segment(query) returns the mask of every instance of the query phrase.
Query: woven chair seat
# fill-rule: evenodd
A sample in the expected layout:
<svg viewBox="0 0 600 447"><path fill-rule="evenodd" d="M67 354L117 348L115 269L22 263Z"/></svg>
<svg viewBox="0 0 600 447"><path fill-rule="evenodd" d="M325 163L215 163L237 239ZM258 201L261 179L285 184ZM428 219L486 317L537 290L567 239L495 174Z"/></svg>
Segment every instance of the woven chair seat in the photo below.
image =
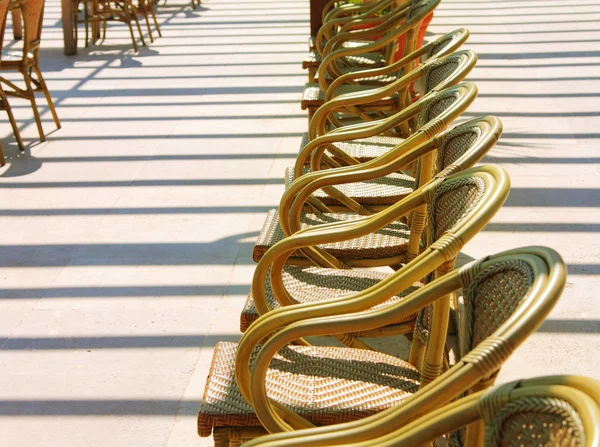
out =
<svg viewBox="0 0 600 447"><path fill-rule="evenodd" d="M395 357L374 351L341 347L299 346L287 346L279 351L272 361L266 377L267 395L317 425L327 425L361 419L398 404L417 391L419 386L420 374L412 365ZM235 380L234 371L237 343L220 342L216 346L197 420L199 436L207 437L211 435L213 427L244 427L261 426L258 418L240 393Z"/></svg>
<svg viewBox="0 0 600 447"><path fill-rule="evenodd" d="M360 162L364 162L369 161L386 153L392 148L404 142L403 138L382 135L367 138L333 143L332 145L347 154L351 156ZM304 133L301 140L300 151L308 144L308 133ZM326 154L339 161L334 155L326 151ZM343 165L347 164L342 161ZM309 158L308 163L311 163Z"/></svg>
<svg viewBox="0 0 600 447"><path fill-rule="evenodd" d="M403 173L394 173L383 177L361 182L343 184L334 186L335 188L350 198L364 205L392 205L405 197L414 191L415 179L407 174ZM340 205L340 202L330 196L320 189L312 194L327 205ZM294 171L293 167L287 167L285 173L285 188L287 189L294 179ZM304 173L310 172L309 168L305 166Z"/></svg>
<svg viewBox="0 0 600 447"><path fill-rule="evenodd" d="M406 253L410 229L405 223L395 222L379 230L374 233L354 239L338 242L319 245L319 247L327 251L339 259L373 259L384 258L402 255ZM284 234L279 224L278 210L270 210L253 249L253 261L258 262L270 247L284 238ZM327 223L355 220L362 217L356 214L346 213L303 213L301 215L302 228L310 227ZM302 256L300 252L295 252L293 256Z"/></svg>
<svg viewBox="0 0 600 447"><path fill-rule="evenodd" d="M314 267L285 266L283 276L284 285L293 299L300 303L320 302L345 297L364 290L374 285L389 276L387 273L363 269L334 269ZM243 333L259 316L251 293L250 293L241 314L240 323L240 329ZM421 287L423 283L415 283L412 287L382 303L372 308L377 309L402 300L409 294ZM267 300L271 309L279 308L280 306L272 291L269 278L265 283L265 292ZM399 319L397 323L402 323L415 320L416 314Z"/></svg>
<svg viewBox="0 0 600 447"><path fill-rule="evenodd" d="M350 63L356 66L366 68L372 68L384 65L386 61L385 57L379 53L365 53L362 54L346 56L345 59ZM302 66L304 69L309 68L315 68L319 66L322 60L322 57L315 48L309 52L302 62ZM344 44L344 47L351 47L351 45L360 46L368 44L368 42L349 42Z"/></svg>
<svg viewBox="0 0 600 447"><path fill-rule="evenodd" d="M301 109L305 110L310 107L319 107L324 104L325 94L321 89L318 83L306 83L304 87L301 103ZM341 94L362 92L376 88L374 85L352 84L343 84L336 89L336 96ZM394 94L368 103L369 107L378 106L394 106L397 102L398 94Z"/></svg>

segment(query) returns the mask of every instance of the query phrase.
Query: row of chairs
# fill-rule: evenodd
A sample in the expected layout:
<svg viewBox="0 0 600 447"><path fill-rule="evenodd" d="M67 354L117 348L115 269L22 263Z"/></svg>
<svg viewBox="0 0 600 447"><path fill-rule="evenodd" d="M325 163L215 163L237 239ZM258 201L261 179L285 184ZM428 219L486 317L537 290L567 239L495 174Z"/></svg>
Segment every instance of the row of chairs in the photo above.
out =
<svg viewBox="0 0 600 447"><path fill-rule="evenodd" d="M90 40L90 32L92 35L92 41L95 42L99 36L100 27L102 27L102 39L106 39L106 33L108 22L113 21L125 23L128 25L133 46L135 53L138 49L132 23L135 22L143 46L146 45L144 37L139 21L138 16L142 16L145 20L147 27L150 41L154 42L152 31L149 18L151 17L159 37L163 37L156 17L153 0L139 0L136 6L132 0L72 0L75 43L78 39L78 25L83 23L85 31L85 47L88 47ZM80 19L79 10L83 11ZM193 8L196 5L192 3Z"/></svg>
<svg viewBox="0 0 600 447"><path fill-rule="evenodd" d="M503 124L493 116L478 117L453 126L478 95L476 85L464 81L478 59L473 51L459 49L469 36L467 29L455 30L422 47L419 39L439 0L411 0L401 5L387 0L373 0L359 4L330 2L323 11L323 29L309 41L309 50L322 61L309 76L309 89L318 89L322 105L315 106L295 164L285 171L285 190L278 210L270 211L252 252L256 267L249 296L240 317L242 337L239 343L217 343L198 417L199 436L213 436L215 446L321 446L344 445L360 446L425 445L444 435L448 445L598 445L600 438L600 387L590 379L567 376L523 380L491 389L503 363L520 344L541 325L564 290L567 269L559 254L549 248L536 246L513 249L456 267L461 248L478 234L502 206L510 191L508 173L498 166L475 166L498 142ZM374 338L403 336L411 343L408 355L402 358L375 349Z"/></svg>
<svg viewBox="0 0 600 447"><path fill-rule="evenodd" d="M31 105L40 140L45 142L45 137L35 97L35 93L43 93L57 129L62 127L40 68L39 56L45 0L24 0L19 3L24 23L23 50L13 50L3 51L0 58L0 71L9 72L16 72L22 75L25 86L22 88L4 77L0 77L0 109L4 110L7 114L20 150L24 152L25 148L9 102L7 97L16 97L28 100ZM11 0L0 0L0 49L4 49L4 41L7 18L11 4ZM5 159L1 146L0 149L0 166L5 166ZM6 91L3 86L7 87Z"/></svg>

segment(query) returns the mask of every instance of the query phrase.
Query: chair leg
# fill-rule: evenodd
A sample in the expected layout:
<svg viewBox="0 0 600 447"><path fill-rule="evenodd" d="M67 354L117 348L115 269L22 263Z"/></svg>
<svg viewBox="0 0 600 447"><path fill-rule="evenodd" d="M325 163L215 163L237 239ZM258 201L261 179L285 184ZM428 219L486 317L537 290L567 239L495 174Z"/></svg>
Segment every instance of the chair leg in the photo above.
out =
<svg viewBox="0 0 600 447"><path fill-rule="evenodd" d="M213 427L213 437L214 447L229 447L229 440L228 431L226 427Z"/></svg>
<svg viewBox="0 0 600 447"><path fill-rule="evenodd" d="M9 118L10 123L13 130L14 135L16 139L20 150L23 151L25 150L24 144L21 137L18 127L11 108L6 96L3 91L0 94L5 105L7 114Z"/></svg>
<svg viewBox="0 0 600 447"><path fill-rule="evenodd" d="M33 67L33 68L38 78L38 80L42 89L50 110L53 117L54 122L59 130L61 128L61 124L55 108L49 91L42 75L41 71L37 65Z"/></svg>
<svg viewBox="0 0 600 447"><path fill-rule="evenodd" d="M107 22L106 17L103 21L102 39L104 42L106 38L107 25Z"/></svg>
<svg viewBox="0 0 600 447"><path fill-rule="evenodd" d="M40 138L41 143L42 142L46 141L42 126L40 117L35 98L35 94L32 88L32 81L28 70L24 70L23 74L29 98L33 111L34 117Z"/></svg>
<svg viewBox="0 0 600 447"><path fill-rule="evenodd" d="M0 167L5 166L6 163L3 151L1 144L0 145Z"/></svg>
<svg viewBox="0 0 600 447"><path fill-rule="evenodd" d="M154 7L151 3L150 5L150 10L155 26L159 37L163 37L162 36L160 29L155 13Z"/></svg>
<svg viewBox="0 0 600 447"><path fill-rule="evenodd" d="M145 19L145 20L149 34L149 37L152 44L154 41L152 34L152 33L148 16L148 14L146 11L144 15Z"/></svg>
<svg viewBox="0 0 600 447"><path fill-rule="evenodd" d="M87 0L83 1L84 12L84 16L85 34L85 47L88 48L89 44L89 24L88 7Z"/></svg>
<svg viewBox="0 0 600 447"><path fill-rule="evenodd" d="M142 44L143 46L147 46L146 45L141 28L138 18L137 12L135 10L133 13L133 16L135 20L137 28L141 38Z"/></svg>
<svg viewBox="0 0 600 447"><path fill-rule="evenodd" d="M75 47L77 47L78 37L78 3L75 2L73 5L73 10L72 17L74 28L74 35Z"/></svg>
<svg viewBox="0 0 600 447"><path fill-rule="evenodd" d="M135 52L138 52L138 49L137 44L133 30L132 23L131 25L131 20L128 20L127 23L129 27L130 33L132 39L133 47Z"/></svg>

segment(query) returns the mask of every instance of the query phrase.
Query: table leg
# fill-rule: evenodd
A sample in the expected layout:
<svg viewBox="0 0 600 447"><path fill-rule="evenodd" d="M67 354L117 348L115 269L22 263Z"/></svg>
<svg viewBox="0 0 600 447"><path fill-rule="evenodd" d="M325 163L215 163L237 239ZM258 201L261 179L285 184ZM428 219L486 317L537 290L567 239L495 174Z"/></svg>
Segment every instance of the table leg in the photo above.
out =
<svg viewBox="0 0 600 447"><path fill-rule="evenodd" d="M21 40L23 37L23 31L21 18L21 14L19 9L18 9L11 11L12 18L13 34L15 40Z"/></svg>
<svg viewBox="0 0 600 447"><path fill-rule="evenodd" d="M316 36L322 24L322 17L321 17L323 9L328 0L310 0L310 21L311 35Z"/></svg>
<svg viewBox="0 0 600 447"><path fill-rule="evenodd" d="M63 29L64 47L64 55L72 55L76 54L77 50L76 43L74 40L73 21L73 13L72 8L73 2L70 0L61 0L62 18Z"/></svg>

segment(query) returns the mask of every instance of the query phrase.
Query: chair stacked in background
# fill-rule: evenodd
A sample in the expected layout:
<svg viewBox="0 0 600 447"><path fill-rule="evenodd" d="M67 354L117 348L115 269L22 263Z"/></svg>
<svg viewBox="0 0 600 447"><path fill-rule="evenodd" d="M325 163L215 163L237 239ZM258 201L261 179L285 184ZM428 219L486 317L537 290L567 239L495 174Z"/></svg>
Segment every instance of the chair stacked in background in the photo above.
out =
<svg viewBox="0 0 600 447"><path fill-rule="evenodd" d="M476 99L477 86L464 80L477 61L474 52L458 50L468 36L467 30L456 30L420 48L419 34L438 1L422 0L401 4L381 0L358 5L329 3L324 12L324 27L311 42L317 55L308 81L316 77L321 92L295 164L286 171L286 187L278 210L270 211L252 253L257 263L248 300L241 314L241 343L218 343L197 420L200 436L213 436L216 447L247 445L420 445L444 434L452 445L480 445L505 433L497 428L507 419L554 413L542 404L508 414L509 400L554 395L536 385L558 382L573 386L559 397L576 405L557 417L561 425L539 425L516 434L596 440L600 423L597 391L592 392L591 382L556 378L527 382L527 391L506 392L505 386L489 395L506 397L494 399L485 394L508 357L544 320L560 296L566 281L566 268L559 254L546 247L527 247L504 252L454 268L462 246L477 235L501 207L509 193L509 177L503 169L492 166L473 167L494 145L500 136L502 123L493 116L475 118L452 126ZM374 350L370 338L405 335L411 344L405 359ZM476 413L479 401L498 403ZM573 422L575 428L564 435L563 421ZM340 346L322 345L333 338ZM391 267L388 273L371 267Z"/></svg>
<svg viewBox="0 0 600 447"><path fill-rule="evenodd" d="M159 37L162 36L160 28L155 14L154 3L152 0L138 0L137 5L131 0L72 0L73 4L73 18L75 42L78 40L78 25L83 23L85 31L85 47L87 48L90 41L96 42L102 27L102 39L106 39L106 34L108 22L119 22L124 23L128 26L134 51L137 52L138 48L133 28L134 22L139 34L142 45L146 45L144 37L139 21L138 16L142 16L145 20L150 41L154 43L154 39L150 22L151 17ZM82 18L79 17L79 8L82 12Z"/></svg>
<svg viewBox="0 0 600 447"><path fill-rule="evenodd" d="M8 96L25 99L30 101L40 140L45 142L45 137L34 93L43 93L47 102L56 127L60 128L61 124L42 74L39 63L39 52L42 39L42 25L45 0L28 0L22 3L21 9L24 20L24 28L23 49L19 51L13 51L3 52L0 61L0 71L8 71L19 72L22 76L26 87L22 88L7 79L0 77L0 89L1 109L7 112L12 128L21 151L25 150L24 145L8 101ZM0 48L4 48L4 37L7 16L9 11L9 0L0 0ZM5 164L4 156L0 148L0 166ZM9 88L5 91L1 84L5 85Z"/></svg>

